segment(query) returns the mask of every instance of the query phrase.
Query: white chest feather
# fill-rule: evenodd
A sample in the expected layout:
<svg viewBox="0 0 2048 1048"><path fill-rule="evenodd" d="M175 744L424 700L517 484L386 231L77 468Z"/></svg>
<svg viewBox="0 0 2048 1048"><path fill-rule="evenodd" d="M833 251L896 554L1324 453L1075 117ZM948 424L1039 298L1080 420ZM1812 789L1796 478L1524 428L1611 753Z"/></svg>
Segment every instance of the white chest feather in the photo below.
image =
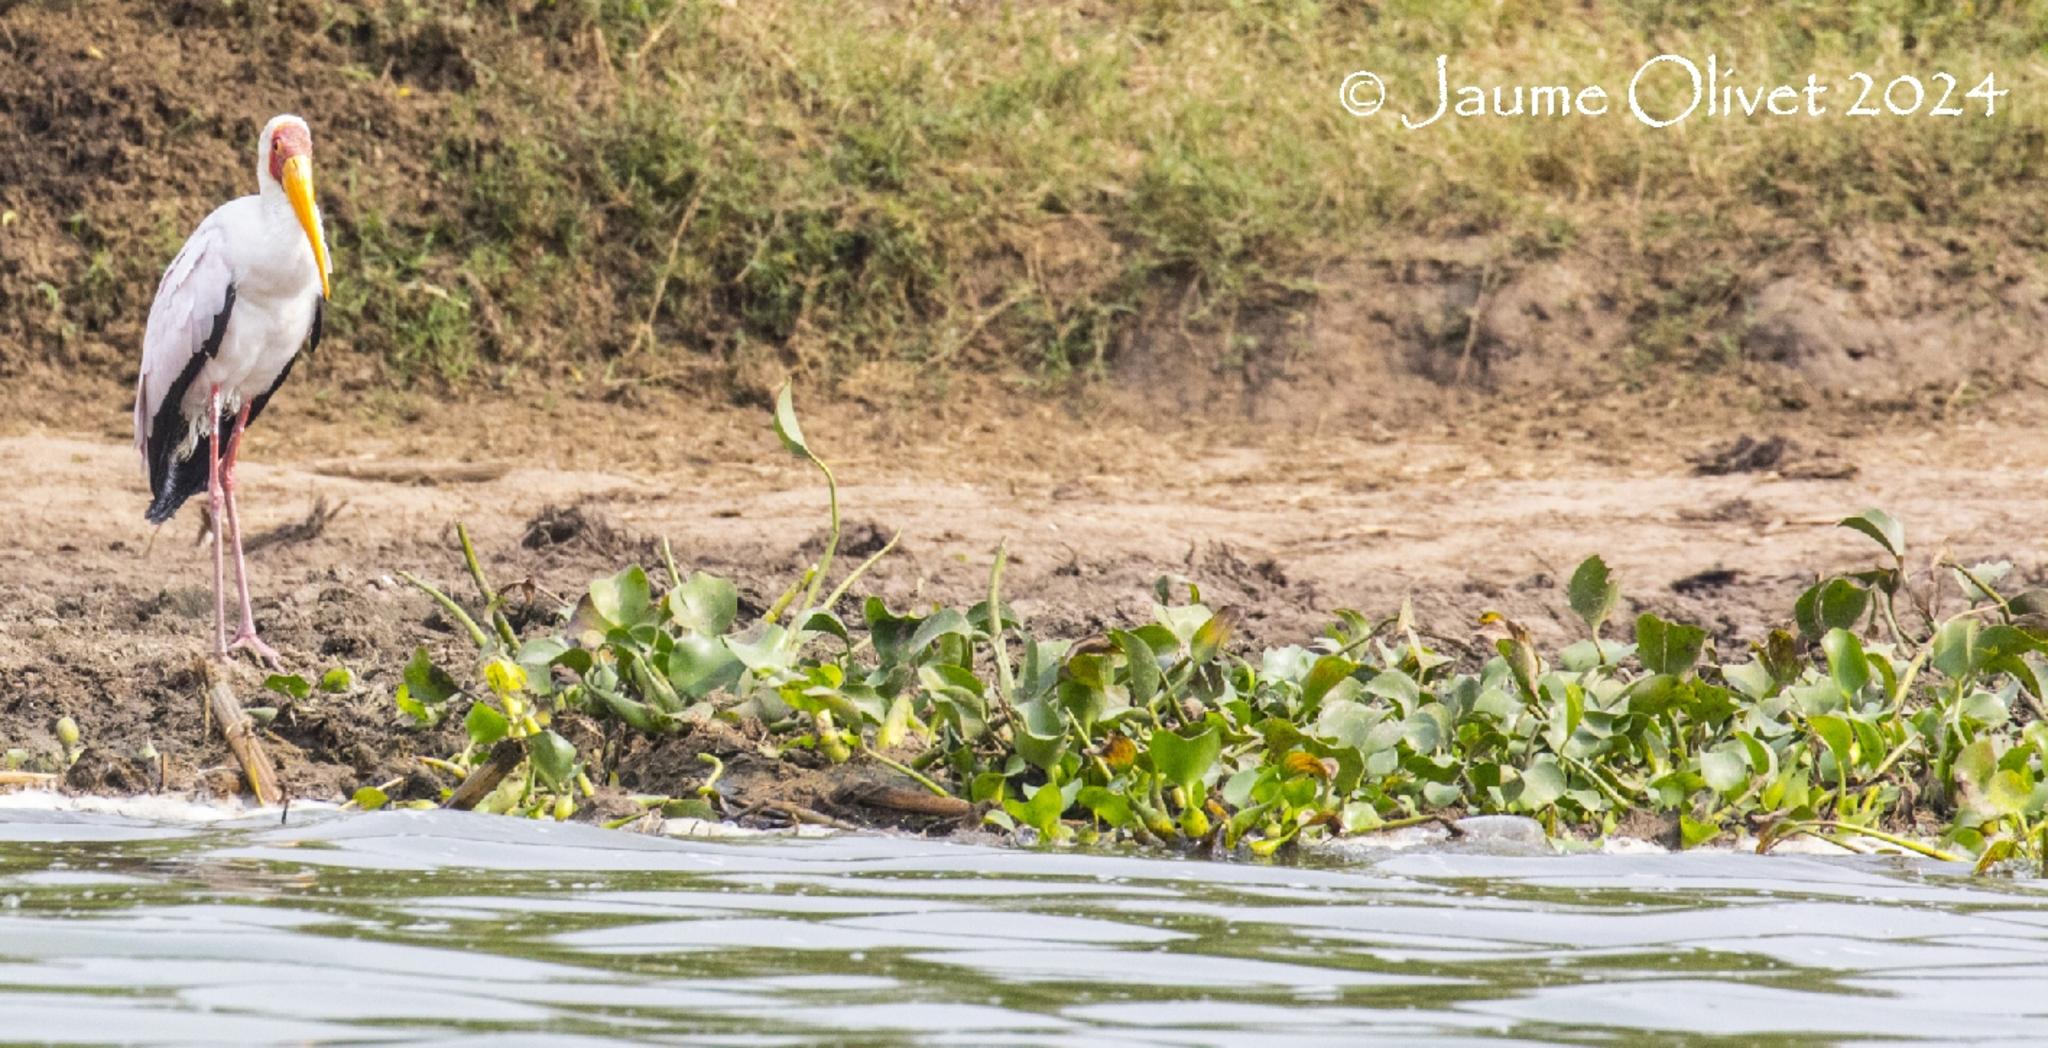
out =
<svg viewBox="0 0 2048 1048"><path fill-rule="evenodd" d="M138 400L138 444L147 414L155 416L177 379L189 367L198 367L175 407L194 427L185 444L194 444L209 418L209 403L216 388L228 413L271 390L309 337L320 299L319 275L311 248L286 203L267 194L240 198L222 206L201 223L165 277L151 315ZM213 335L225 312L225 324L216 343Z"/></svg>

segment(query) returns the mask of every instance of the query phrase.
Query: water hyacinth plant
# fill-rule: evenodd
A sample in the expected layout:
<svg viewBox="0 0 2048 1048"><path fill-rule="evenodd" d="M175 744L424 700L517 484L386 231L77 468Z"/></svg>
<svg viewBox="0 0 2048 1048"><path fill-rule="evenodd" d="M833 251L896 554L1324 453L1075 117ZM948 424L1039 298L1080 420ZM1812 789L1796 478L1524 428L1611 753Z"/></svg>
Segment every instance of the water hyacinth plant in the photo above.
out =
<svg viewBox="0 0 2048 1048"><path fill-rule="evenodd" d="M1586 628L1583 640L1546 652L1519 623L1487 611L1474 621L1497 637L1485 657L1446 654L1424 643L1407 606L1380 620L1342 609L1321 636L1250 654L1233 650L1229 617L1206 606L1195 583L1160 579L1151 620L1086 638L1040 637L1000 598L1004 553L995 552L986 598L970 607L897 608L847 594L886 546L824 593L839 535L836 482L802 435L786 387L776 403L776 429L788 450L818 466L831 492L831 526L823 553L762 615L743 619L733 583L666 563L660 586L638 565L592 583L555 630L522 640L508 624L463 534L464 552L485 607L475 618L439 589L419 582L476 643L480 686L465 686L418 654L396 699L407 715L428 724L466 697L470 747L436 766L461 778L517 745L524 755L483 807L566 818L601 763L549 726L571 715L654 736L679 735L713 718L759 721L784 749L809 748L828 761L877 760L931 791L972 802L985 823L1040 842L1130 842L1264 856L1305 844L1468 812L1534 816L1554 835L1610 835L1636 814L1674 825L1684 847L1754 835L1762 849L1795 834L1989 864L2048 857L2048 734L2041 693L2048 592L2002 593L2010 565L1940 562L1917 574L1908 569L1904 527L1874 509L1841 522L1878 546L1878 567L1818 580L1799 597L1787 626L1731 652L1698 627L1643 613L1623 640L1612 622L1622 591L1601 558L1589 558L1572 574L1563 597Z"/></svg>

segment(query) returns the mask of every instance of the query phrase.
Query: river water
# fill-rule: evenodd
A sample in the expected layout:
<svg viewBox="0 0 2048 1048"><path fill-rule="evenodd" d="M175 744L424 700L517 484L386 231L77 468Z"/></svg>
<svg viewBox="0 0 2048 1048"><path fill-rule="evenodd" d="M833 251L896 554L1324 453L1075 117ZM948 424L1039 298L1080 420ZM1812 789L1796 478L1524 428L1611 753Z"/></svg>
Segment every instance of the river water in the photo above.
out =
<svg viewBox="0 0 2048 1048"><path fill-rule="evenodd" d="M626 1043L1035 1045L1833 1043L2048 1044L2048 883L1985 879L1922 860L1715 853L1546 855L1460 850L1357 851L1349 862L1302 867L1012 849L880 836L700 842L446 812L291 813L194 821L19 805L0 807L0 1043L579 1045Z"/></svg>

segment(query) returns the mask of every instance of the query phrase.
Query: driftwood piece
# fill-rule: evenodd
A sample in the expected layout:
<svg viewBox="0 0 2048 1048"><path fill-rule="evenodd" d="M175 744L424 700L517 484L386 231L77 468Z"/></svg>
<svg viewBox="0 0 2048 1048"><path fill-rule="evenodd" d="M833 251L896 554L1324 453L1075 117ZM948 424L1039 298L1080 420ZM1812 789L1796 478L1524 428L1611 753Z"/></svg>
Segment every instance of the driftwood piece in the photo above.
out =
<svg viewBox="0 0 2048 1048"><path fill-rule="evenodd" d="M489 482L503 476L512 468L510 463L357 462L339 461L313 465L314 473L351 479L431 486L449 484Z"/></svg>
<svg viewBox="0 0 2048 1048"><path fill-rule="evenodd" d="M288 545L311 541L319 537L328 525L348 504L346 499L331 506L324 495L318 497L305 518L300 521L277 526L248 537L244 544L244 552L254 552L273 545Z"/></svg>
<svg viewBox="0 0 2048 1048"><path fill-rule="evenodd" d="M473 770L452 792L442 806L447 809L468 811L500 785L507 776L517 768L526 755L524 745L518 740L507 739L498 743L485 763Z"/></svg>
<svg viewBox="0 0 2048 1048"><path fill-rule="evenodd" d="M261 805L270 806L280 804L282 797L275 767L264 749L254 724L246 714L231 688L225 681L215 677L210 680L208 688L208 709L221 734L242 767L247 781Z"/></svg>
<svg viewBox="0 0 2048 1048"><path fill-rule="evenodd" d="M57 775L49 773L39 773L7 770L0 772L0 787L38 787L54 785L58 779Z"/></svg>
<svg viewBox="0 0 2048 1048"><path fill-rule="evenodd" d="M861 783L844 786L833 794L832 800L835 805L877 809L906 814L939 818L966 818L974 812L973 804L956 797L941 797L927 790L876 783Z"/></svg>
<svg viewBox="0 0 2048 1048"><path fill-rule="evenodd" d="M859 832L863 827L794 803L783 802L769 805L768 810L781 813L794 824L806 824L823 826L842 831Z"/></svg>

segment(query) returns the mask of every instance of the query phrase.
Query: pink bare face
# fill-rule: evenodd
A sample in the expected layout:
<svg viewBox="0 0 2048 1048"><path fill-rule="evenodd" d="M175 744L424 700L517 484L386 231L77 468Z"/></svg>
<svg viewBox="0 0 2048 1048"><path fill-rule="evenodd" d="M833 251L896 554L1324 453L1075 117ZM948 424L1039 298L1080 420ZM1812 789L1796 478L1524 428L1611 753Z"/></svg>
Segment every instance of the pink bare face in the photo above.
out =
<svg viewBox="0 0 2048 1048"><path fill-rule="evenodd" d="M298 156L311 157L312 149L309 131L302 126L289 123L279 126L273 134L269 164L271 178L282 181L285 161Z"/></svg>

